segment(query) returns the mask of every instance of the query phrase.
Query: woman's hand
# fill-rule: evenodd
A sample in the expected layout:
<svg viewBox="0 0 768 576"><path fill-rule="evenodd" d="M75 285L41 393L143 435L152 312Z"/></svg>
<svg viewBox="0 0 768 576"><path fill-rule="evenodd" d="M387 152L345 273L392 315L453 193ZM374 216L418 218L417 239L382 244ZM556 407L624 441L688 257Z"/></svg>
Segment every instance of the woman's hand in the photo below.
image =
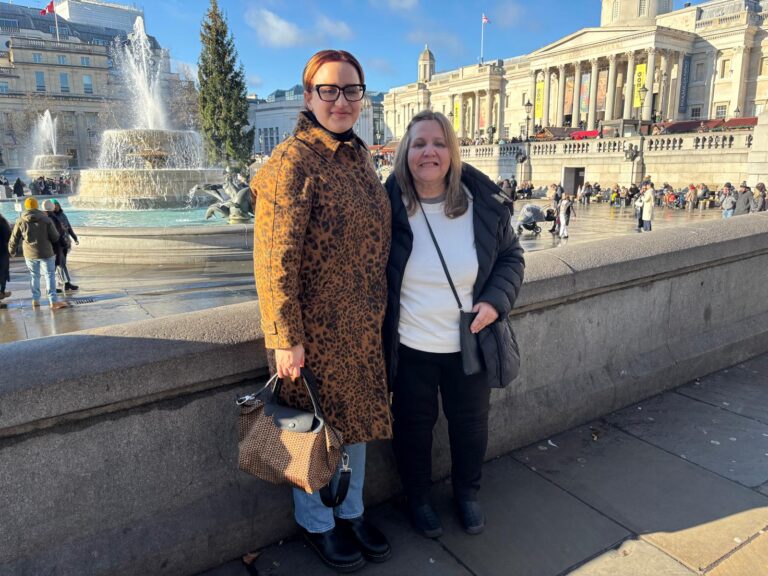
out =
<svg viewBox="0 0 768 576"><path fill-rule="evenodd" d="M294 380L299 378L300 374L300 368L304 366L305 356L304 348L302 343L287 349L275 349L275 358L277 369L278 377L281 378L289 377Z"/></svg>
<svg viewBox="0 0 768 576"><path fill-rule="evenodd" d="M472 311L477 313L477 315L472 323L470 327L470 331L475 334L479 333L483 329L498 319L498 313L493 306L485 302L479 302L473 307Z"/></svg>

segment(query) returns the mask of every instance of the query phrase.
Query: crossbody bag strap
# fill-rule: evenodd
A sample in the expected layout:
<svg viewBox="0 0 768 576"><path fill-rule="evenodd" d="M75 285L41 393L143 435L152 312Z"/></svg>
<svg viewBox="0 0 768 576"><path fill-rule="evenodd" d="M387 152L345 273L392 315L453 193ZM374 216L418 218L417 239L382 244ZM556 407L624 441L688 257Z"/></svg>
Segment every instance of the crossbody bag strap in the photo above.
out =
<svg viewBox="0 0 768 576"><path fill-rule="evenodd" d="M417 199L428 228L429 233L436 249L445 274L450 286L459 308L459 310L463 311L462 304L449 272L445 261L430 224L421 202L417 195Z"/></svg>

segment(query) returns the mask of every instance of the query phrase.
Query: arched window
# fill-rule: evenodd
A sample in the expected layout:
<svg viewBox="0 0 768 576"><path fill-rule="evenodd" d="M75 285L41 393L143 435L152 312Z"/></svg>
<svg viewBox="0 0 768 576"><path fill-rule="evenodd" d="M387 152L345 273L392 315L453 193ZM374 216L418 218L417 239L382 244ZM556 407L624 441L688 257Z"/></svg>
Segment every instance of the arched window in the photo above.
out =
<svg viewBox="0 0 768 576"><path fill-rule="evenodd" d="M647 0L639 0L639 5L638 14L639 16L643 16L647 14Z"/></svg>
<svg viewBox="0 0 768 576"><path fill-rule="evenodd" d="M620 11L620 0L614 0L613 2L612 15L612 21L614 21L618 20Z"/></svg>

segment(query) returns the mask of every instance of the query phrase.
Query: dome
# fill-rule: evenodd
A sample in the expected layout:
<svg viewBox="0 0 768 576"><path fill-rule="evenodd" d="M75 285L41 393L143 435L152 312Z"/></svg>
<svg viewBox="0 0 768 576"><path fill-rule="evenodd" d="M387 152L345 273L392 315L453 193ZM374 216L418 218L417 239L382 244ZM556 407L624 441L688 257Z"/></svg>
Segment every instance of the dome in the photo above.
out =
<svg viewBox="0 0 768 576"><path fill-rule="evenodd" d="M420 54L419 61L434 61L435 59L433 53L429 50L428 45L425 44L425 48L423 52Z"/></svg>

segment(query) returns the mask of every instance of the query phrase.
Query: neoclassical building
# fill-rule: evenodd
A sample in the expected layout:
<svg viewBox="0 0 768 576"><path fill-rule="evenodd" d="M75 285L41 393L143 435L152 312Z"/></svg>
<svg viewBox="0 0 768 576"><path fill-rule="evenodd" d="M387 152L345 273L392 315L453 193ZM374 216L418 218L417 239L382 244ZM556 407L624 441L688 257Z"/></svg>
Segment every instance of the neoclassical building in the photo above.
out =
<svg viewBox="0 0 768 576"><path fill-rule="evenodd" d="M428 107L449 115L459 136L505 138L525 135L533 125L548 127L578 126L594 130L606 122L620 119L665 120L723 118L760 115L768 99L768 4L764 9L761 0L714 0L673 10L673 0L602 0L600 27L582 29L530 54L467 66L435 74L435 57L427 47L419 57L417 82L391 89L384 98L385 122L396 138L400 138L413 114Z"/></svg>

